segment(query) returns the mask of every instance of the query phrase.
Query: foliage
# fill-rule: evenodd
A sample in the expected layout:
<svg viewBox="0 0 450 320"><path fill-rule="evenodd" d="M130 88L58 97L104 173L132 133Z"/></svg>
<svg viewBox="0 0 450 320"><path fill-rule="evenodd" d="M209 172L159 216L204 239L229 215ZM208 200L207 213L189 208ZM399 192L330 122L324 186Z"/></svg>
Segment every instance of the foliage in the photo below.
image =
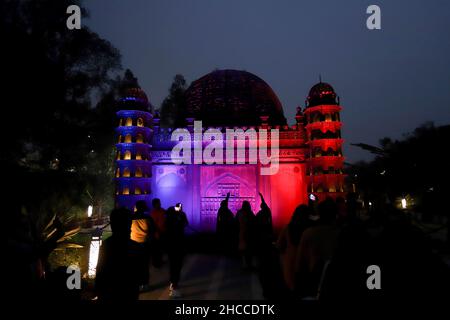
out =
<svg viewBox="0 0 450 320"><path fill-rule="evenodd" d="M161 120L161 127L170 127L175 128L184 126L185 122L186 115L186 103L185 96L186 86L186 82L185 78L181 74L177 74L174 78L173 82L169 90L169 94L162 103L160 112Z"/></svg>
<svg viewBox="0 0 450 320"><path fill-rule="evenodd" d="M3 160L39 169L46 169L56 161L61 169L76 169L88 161L86 157L90 148L86 133L94 123L88 119L93 116L92 109L98 96L109 91L121 66L119 51L108 42L84 26L81 30L68 30L66 26L66 8L72 4L80 4L79 1L29 1L6 1L1 4L1 37L8 45L3 47L1 60L3 81L3 88L7 94L2 95L4 105L9 107L3 110L8 132L14 133L14 138L4 141L7 145L2 156Z"/></svg>
<svg viewBox="0 0 450 320"><path fill-rule="evenodd" d="M417 199L418 209L424 211L434 211L434 214L448 214L445 201L450 191L449 179L450 174L445 165L445 156L450 136L450 125L436 127L433 123L426 123L405 136L402 140L394 140L387 138L380 140L380 147L372 147L377 155L373 161L356 163L349 169L349 175L352 180L356 181L358 188L370 198L376 195L385 195L392 201L399 197L404 197L409 195L413 198Z"/></svg>
<svg viewBox="0 0 450 320"><path fill-rule="evenodd" d="M83 8L82 30L69 30L66 26L66 10L69 5L82 5L80 0L39 1L35 0L8 0L0 2L0 36L6 45L2 46L0 63L2 71L2 105L3 129L7 136L4 140L0 161L8 176L8 196L16 212L25 207L36 230L42 230L55 214L60 218L69 217L78 218L86 215L87 205L94 205L95 210L101 210L106 214L112 207L113 192L114 130L116 126L115 107L117 99L127 85L137 84L137 80L129 70L122 74L120 52L106 40L87 28L83 22L89 13Z"/></svg>

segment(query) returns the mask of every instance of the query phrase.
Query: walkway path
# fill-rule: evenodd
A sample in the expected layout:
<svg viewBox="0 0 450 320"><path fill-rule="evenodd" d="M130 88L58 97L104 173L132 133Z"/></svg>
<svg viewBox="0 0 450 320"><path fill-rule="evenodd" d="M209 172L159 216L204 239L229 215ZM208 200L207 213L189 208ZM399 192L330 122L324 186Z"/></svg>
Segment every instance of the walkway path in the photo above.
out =
<svg viewBox="0 0 450 320"><path fill-rule="evenodd" d="M255 300L262 299L262 292L258 277L256 273L248 273L241 271L240 260L214 255L194 254L186 256L184 266L182 271L180 285L181 299L217 300L234 299L240 299ZM151 267L150 272L150 291L142 293L139 300L162 300L169 299L168 288L168 265L166 262L160 270Z"/></svg>

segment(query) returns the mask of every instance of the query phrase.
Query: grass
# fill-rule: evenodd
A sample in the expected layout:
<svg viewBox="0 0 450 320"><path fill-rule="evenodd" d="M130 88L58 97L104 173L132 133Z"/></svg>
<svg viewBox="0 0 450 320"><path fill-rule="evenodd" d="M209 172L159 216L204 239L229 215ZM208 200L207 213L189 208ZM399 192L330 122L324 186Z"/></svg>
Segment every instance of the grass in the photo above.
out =
<svg viewBox="0 0 450 320"><path fill-rule="evenodd" d="M88 269L89 250L90 246L91 237L91 233L84 232L80 232L72 237L67 243L75 244L83 246L82 248L58 248L53 251L48 258L48 262L51 270L55 270L59 267L66 267L71 265L75 265L79 267L82 274L86 274ZM102 240L104 240L111 236L111 231L104 231L102 236Z"/></svg>

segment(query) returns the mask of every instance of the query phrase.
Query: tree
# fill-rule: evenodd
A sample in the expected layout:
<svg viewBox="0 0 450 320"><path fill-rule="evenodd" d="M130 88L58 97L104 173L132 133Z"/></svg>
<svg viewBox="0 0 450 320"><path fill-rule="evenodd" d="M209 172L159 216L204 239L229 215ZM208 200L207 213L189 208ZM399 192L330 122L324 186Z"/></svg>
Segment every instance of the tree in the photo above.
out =
<svg viewBox="0 0 450 320"><path fill-rule="evenodd" d="M186 85L186 81L183 75L177 74L174 78L173 82L169 90L169 94L164 100L161 106L160 112L161 120L161 127L171 127L173 128L185 126L185 119L187 115L186 110L186 101L185 97Z"/></svg>
<svg viewBox="0 0 450 320"><path fill-rule="evenodd" d="M450 125L436 127L433 123L427 123L415 129L412 133L405 135L402 140L394 140L386 138L380 140L380 147L368 146L364 144L355 144L366 150L375 150L376 157L373 161L366 163L358 163L352 166L351 176L357 175L357 182L359 189L367 195L385 194L391 201L409 195L415 200L416 209L426 214L433 215L443 215L448 213L446 198L450 191L450 174L446 167L445 156L450 135Z"/></svg>
<svg viewBox="0 0 450 320"><path fill-rule="evenodd" d="M0 160L8 181L9 201L27 209L41 225L55 214L64 215L70 212L84 214L88 205L102 203L105 210L112 206L113 190L113 167L114 129L117 125L115 113L116 101L126 86L137 85L137 80L129 70L122 74L120 52L106 40L101 38L82 23L82 30L70 30L66 27L67 7L73 4L81 6L81 0L40 1L36 0L7 0L0 2L0 35L5 44L0 51L2 86L2 112L4 136ZM83 19L89 16L87 11L82 8Z"/></svg>
<svg viewBox="0 0 450 320"><path fill-rule="evenodd" d="M88 160L89 144L86 133L87 123L96 100L110 89L121 66L119 51L85 26L80 30L68 30L66 26L66 8L72 4L80 5L80 1L39 1L35 0L17 1L7 0L0 3L1 39L8 44L1 49L2 86L4 91L2 95L4 108L5 130L11 136L6 140L2 160L11 165L20 164L28 168L44 170L56 162L58 167L62 169L80 168ZM88 13L83 10L84 18Z"/></svg>

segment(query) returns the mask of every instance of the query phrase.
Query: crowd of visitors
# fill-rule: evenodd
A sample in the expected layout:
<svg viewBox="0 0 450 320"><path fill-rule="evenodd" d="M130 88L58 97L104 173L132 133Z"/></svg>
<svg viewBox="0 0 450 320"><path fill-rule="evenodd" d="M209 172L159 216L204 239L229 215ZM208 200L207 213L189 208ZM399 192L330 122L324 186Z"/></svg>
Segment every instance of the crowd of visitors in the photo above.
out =
<svg viewBox="0 0 450 320"><path fill-rule="evenodd" d="M292 214L290 221L282 230L273 230L271 210L261 193L260 209L255 215L249 202L244 200L240 209L234 214L229 208L230 194L222 201L218 210L216 232L217 246L216 251L233 260L236 254L241 257L243 273L256 272L260 281L264 297L268 299L310 299L326 301L344 300L414 298L421 296L440 298L449 292L449 268L431 249L429 241L405 213L388 206L372 211L368 219L362 219L356 196L350 193L346 199L326 199L318 203L300 204ZM166 253L169 272L169 293L172 298L180 297L179 281L186 249L185 229L189 224L180 202L164 211L160 199L153 199L151 208L143 201L138 201L134 212L124 208L117 208L112 211L110 221L112 235L104 241L100 249L95 286L95 291L99 300L108 301L120 300L125 301L137 300L140 292L149 290L150 264L159 269L164 263L163 257ZM11 293L23 294L22 288L32 283L40 284L45 272L42 263L56 246L57 239L64 233L57 218L53 222L55 232L45 242L37 244L27 240L30 233L22 216L18 215L16 220L10 221L12 227L8 234L8 250L13 258L8 265L10 274L17 275ZM25 291L33 295L40 290L48 292L67 292L56 287L65 284L65 270L61 269L46 276L46 284L35 291ZM381 290L372 290L367 287L368 267L374 265L381 270Z"/></svg>
<svg viewBox="0 0 450 320"><path fill-rule="evenodd" d="M288 224L275 237L272 227L271 211L261 194L261 210L254 216L249 203L245 201L233 220L231 212L227 206L229 196L223 201L218 213L217 226L217 234L223 247L224 241L233 246L232 233L237 234L238 241L237 250L241 254L244 270L253 270L258 273L265 298L272 299L309 299L327 301L343 300L416 298L422 296L438 298L448 295L449 277L449 268L432 250L429 242L424 233L417 228L406 214L388 205L373 212L363 220L360 214L361 209L355 194L349 193L346 199L340 198L335 200L328 198L320 202L310 201L308 205L299 205L294 211ZM381 281L381 290L370 290L366 282L370 275L367 270L372 265L379 267L382 272Z"/></svg>
<svg viewBox="0 0 450 320"><path fill-rule="evenodd" d="M135 213L123 208L112 211L110 220L112 235L104 243L101 248L97 267L96 288L99 300L136 300L140 292L149 290L149 279L150 261L157 269L163 265L163 253L165 248L167 254L170 273L169 296L175 298L182 296L178 288L185 250L184 229L188 225L188 221L180 203L165 210L161 206L160 199L153 199L151 211L144 201L137 201Z"/></svg>

